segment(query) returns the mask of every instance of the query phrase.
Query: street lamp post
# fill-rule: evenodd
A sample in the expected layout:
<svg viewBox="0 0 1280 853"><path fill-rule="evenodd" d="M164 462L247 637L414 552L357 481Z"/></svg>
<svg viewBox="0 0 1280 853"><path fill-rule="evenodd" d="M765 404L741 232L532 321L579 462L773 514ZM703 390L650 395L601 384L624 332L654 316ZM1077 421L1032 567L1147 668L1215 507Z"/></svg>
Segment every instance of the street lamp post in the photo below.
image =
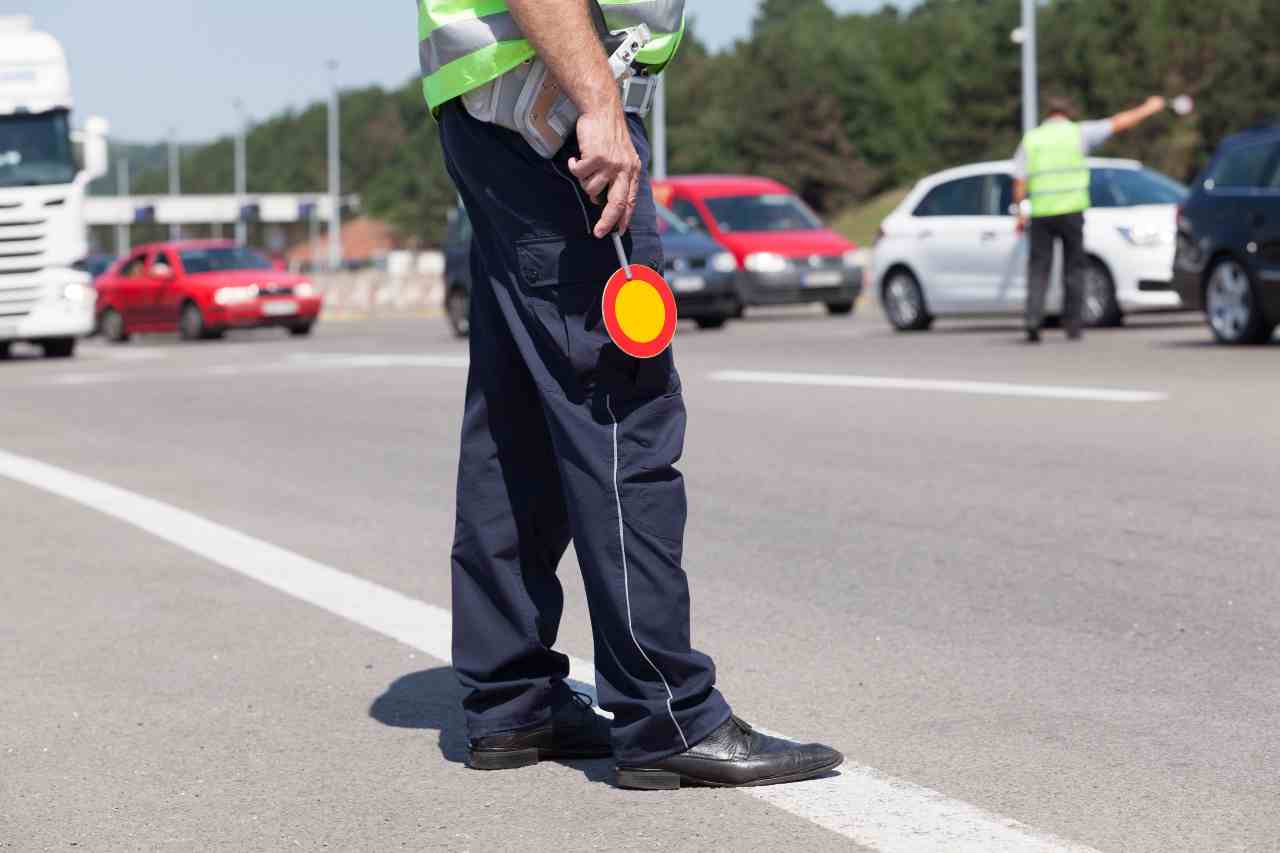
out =
<svg viewBox="0 0 1280 853"><path fill-rule="evenodd" d="M654 116L653 123L654 128L653 175L655 179L662 180L667 177L667 119L666 110L667 104L665 80L666 73L657 76L657 87L653 107Z"/></svg>
<svg viewBox="0 0 1280 853"><path fill-rule="evenodd" d="M331 88L328 115L328 174L330 207L328 261L328 266L331 271L337 271L341 266L342 260L340 186L340 100L336 72L340 64L334 59L325 64L331 75Z"/></svg>
<svg viewBox="0 0 1280 853"><path fill-rule="evenodd" d="M171 128L169 138L169 195L174 198L181 196L181 165L180 161L181 151L176 128ZM169 234L170 240L175 241L181 239L181 226L177 223L171 223L169 227Z"/></svg>
<svg viewBox="0 0 1280 853"><path fill-rule="evenodd" d="M131 193L130 184L131 180L129 159L121 158L117 164L118 195L127 198ZM116 256L122 256L130 251L130 226L126 224L117 224L116 229Z"/></svg>
<svg viewBox="0 0 1280 853"><path fill-rule="evenodd" d="M244 220L244 210L247 192L247 136L249 125L249 117L242 100L236 98L233 103L240 121L235 138L234 154L235 168L235 193L237 200L237 217L235 227L235 241L240 247L247 244L247 224Z"/></svg>
<svg viewBox="0 0 1280 853"><path fill-rule="evenodd" d="M1037 0L1022 0L1022 23L1021 38L1023 73L1023 133L1029 132L1037 126L1039 113L1038 100L1037 37L1036 23Z"/></svg>

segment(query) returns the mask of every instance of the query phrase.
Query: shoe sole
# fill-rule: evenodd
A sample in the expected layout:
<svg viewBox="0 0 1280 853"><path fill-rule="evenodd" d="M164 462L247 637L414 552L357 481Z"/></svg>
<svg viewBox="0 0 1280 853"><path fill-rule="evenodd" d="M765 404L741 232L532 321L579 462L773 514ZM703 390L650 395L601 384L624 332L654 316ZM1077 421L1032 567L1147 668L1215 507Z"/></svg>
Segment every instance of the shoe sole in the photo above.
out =
<svg viewBox="0 0 1280 853"><path fill-rule="evenodd" d="M633 790L679 790L682 786L699 787L732 788L766 786L803 781L815 777L839 767L845 759L841 757L822 766L799 772L740 783L730 783L692 778L675 772L657 770L616 768L615 773L615 783L618 787Z"/></svg>
<svg viewBox="0 0 1280 853"><path fill-rule="evenodd" d="M602 759L610 757L612 752L573 752L546 750L533 748L521 750L484 751L468 751L467 766L473 770L490 771L516 769L536 765L541 761Z"/></svg>

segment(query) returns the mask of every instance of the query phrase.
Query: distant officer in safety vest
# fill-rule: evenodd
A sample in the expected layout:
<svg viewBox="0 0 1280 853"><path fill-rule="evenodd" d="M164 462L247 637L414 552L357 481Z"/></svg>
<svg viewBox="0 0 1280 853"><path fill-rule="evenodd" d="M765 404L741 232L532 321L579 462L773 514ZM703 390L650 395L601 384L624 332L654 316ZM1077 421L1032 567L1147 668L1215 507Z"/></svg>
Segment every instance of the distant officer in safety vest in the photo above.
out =
<svg viewBox="0 0 1280 853"><path fill-rule="evenodd" d="M1063 324L1070 339L1079 340L1082 335L1083 284L1087 261L1084 246L1084 213L1090 206L1090 172L1087 155L1116 134L1131 129L1165 109L1166 100L1154 95L1141 106L1105 120L1077 122L1075 106L1065 98L1048 98L1046 121L1026 135L1015 156L1015 200L1020 206L1018 230L1030 229L1030 259L1027 285L1026 332L1029 343L1039 343L1056 242L1062 241L1064 260L1064 291Z"/></svg>
<svg viewBox="0 0 1280 853"><path fill-rule="evenodd" d="M438 121L447 165L473 223L470 366L462 428L455 537L452 554L453 665L463 686L470 767L493 770L521 767L546 759L614 756L618 785L634 788L678 788L685 784L732 786L796 781L824 773L844 760L834 749L769 737L739 720L716 688L713 660L691 646L689 589L682 556L686 517L685 483L675 466L682 453L687 415L671 351L646 361L629 357L611 342L602 314L602 293L619 263L610 236L621 231L629 259L661 271L664 259L646 166L649 149L642 117L652 98L653 78L674 56L684 31L684 0L418 0L425 95ZM571 540L582 570L594 637L594 665L600 704L614 716L611 725L568 685L569 659L554 649L564 602L556 570Z"/></svg>

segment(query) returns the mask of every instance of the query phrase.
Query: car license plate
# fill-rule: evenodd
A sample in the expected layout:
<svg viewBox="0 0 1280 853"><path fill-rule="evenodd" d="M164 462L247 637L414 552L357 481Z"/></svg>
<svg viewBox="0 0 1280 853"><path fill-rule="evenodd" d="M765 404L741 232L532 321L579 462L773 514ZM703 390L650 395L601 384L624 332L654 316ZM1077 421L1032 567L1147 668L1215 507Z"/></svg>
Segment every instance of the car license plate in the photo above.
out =
<svg viewBox="0 0 1280 853"><path fill-rule="evenodd" d="M264 316L276 317L283 316L291 316L298 313L298 305L296 301L289 300L263 302L262 311Z"/></svg>
<svg viewBox="0 0 1280 853"><path fill-rule="evenodd" d="M706 288L706 282L704 278L700 276L679 276L671 278L671 286L674 292L685 293L701 291Z"/></svg>
<svg viewBox="0 0 1280 853"><path fill-rule="evenodd" d="M843 274L838 271L819 271L806 274L803 281L805 287L827 287L838 286L843 281Z"/></svg>

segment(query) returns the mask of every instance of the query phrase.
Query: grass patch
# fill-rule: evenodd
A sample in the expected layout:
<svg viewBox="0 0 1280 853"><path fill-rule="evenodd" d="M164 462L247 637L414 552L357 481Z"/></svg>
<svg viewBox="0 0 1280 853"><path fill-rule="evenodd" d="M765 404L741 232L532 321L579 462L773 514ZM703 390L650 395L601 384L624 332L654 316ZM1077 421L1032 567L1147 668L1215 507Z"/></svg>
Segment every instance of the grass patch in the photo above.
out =
<svg viewBox="0 0 1280 853"><path fill-rule="evenodd" d="M902 201L910 191L911 187L904 187L885 192L872 198L865 203L846 210L835 218L832 224L834 230L863 247L871 247L880 224Z"/></svg>

